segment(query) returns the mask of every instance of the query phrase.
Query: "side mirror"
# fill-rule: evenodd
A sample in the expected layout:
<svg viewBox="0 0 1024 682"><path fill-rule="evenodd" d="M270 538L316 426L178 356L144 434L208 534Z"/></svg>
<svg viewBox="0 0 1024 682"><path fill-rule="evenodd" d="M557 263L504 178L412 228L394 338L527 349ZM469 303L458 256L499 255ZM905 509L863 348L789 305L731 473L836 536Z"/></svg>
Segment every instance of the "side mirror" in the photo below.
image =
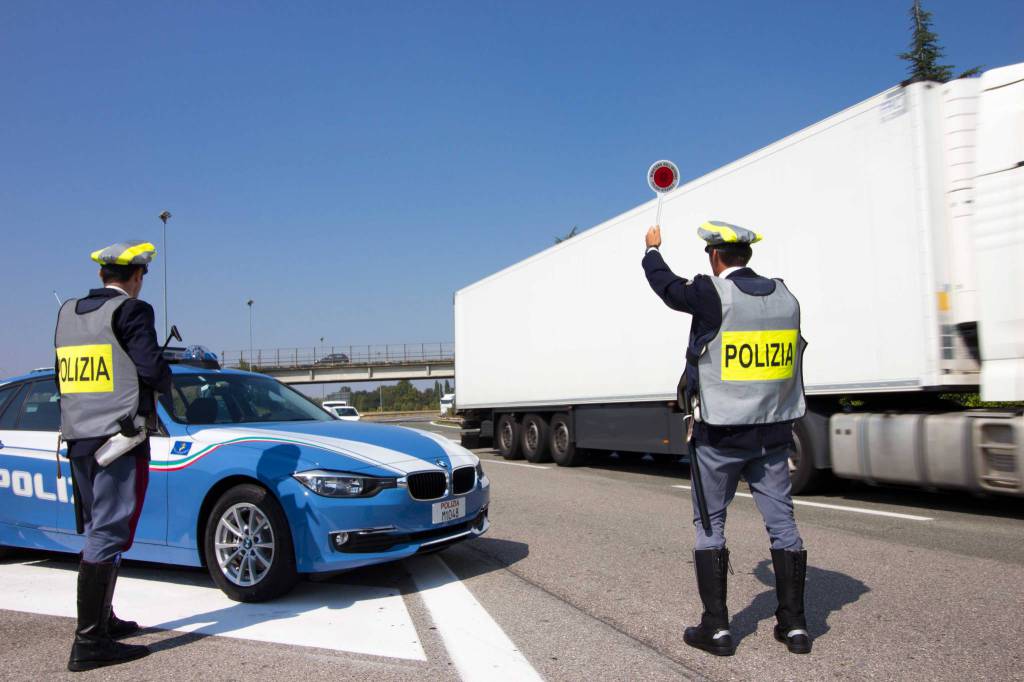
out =
<svg viewBox="0 0 1024 682"><path fill-rule="evenodd" d="M161 349L161 353L165 352L172 339L174 339L181 343L182 338L178 329L176 325L172 325L168 336L166 340Z"/></svg>

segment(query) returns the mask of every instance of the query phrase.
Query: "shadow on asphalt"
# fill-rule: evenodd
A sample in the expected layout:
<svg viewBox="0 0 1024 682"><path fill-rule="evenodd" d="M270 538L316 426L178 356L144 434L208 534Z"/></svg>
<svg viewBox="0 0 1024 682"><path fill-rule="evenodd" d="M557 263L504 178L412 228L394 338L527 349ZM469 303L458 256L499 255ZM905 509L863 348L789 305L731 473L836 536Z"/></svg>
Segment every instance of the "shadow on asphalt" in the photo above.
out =
<svg viewBox="0 0 1024 682"><path fill-rule="evenodd" d="M459 575L462 580L507 568L529 556L529 545L525 543L489 537L479 537L458 546L485 560L460 565Z"/></svg>
<svg viewBox="0 0 1024 682"><path fill-rule="evenodd" d="M817 500L838 503L854 503L863 502L984 516L1017 519L1024 519L1024 505L1019 497L973 494L965 491L929 490L893 485L872 486L862 482L834 478L825 484L824 489L814 494L797 496L797 499ZM668 478L690 480L689 467L685 462L659 463L651 457L635 453L595 453L584 468L605 471L615 471Z"/></svg>
<svg viewBox="0 0 1024 682"><path fill-rule="evenodd" d="M864 582L840 572L817 568L808 565L805 592L805 607L808 629L812 638L823 637L830 629L828 619L832 614L857 601L871 589ZM757 629L759 622L774 618L777 601L775 593L775 579L771 561L766 559L759 562L753 573L758 580L769 588L757 595L751 603L733 616L729 626L737 644Z"/></svg>

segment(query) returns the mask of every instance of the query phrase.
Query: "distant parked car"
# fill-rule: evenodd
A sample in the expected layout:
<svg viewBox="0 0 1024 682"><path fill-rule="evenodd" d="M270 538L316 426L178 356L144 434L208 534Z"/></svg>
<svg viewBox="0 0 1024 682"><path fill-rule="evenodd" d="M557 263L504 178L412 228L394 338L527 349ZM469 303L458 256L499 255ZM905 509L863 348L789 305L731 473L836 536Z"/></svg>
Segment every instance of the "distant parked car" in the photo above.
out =
<svg viewBox="0 0 1024 682"><path fill-rule="evenodd" d="M361 421L361 415L355 407L349 406L333 406L329 411L340 419L347 421Z"/></svg>
<svg viewBox="0 0 1024 682"><path fill-rule="evenodd" d="M343 353L332 353L316 360L315 359L314 365L322 366L331 365L348 364L350 360L349 356Z"/></svg>
<svg viewBox="0 0 1024 682"><path fill-rule="evenodd" d="M349 405L348 401L344 400L324 400L321 404L324 409L333 415L333 407L347 406Z"/></svg>

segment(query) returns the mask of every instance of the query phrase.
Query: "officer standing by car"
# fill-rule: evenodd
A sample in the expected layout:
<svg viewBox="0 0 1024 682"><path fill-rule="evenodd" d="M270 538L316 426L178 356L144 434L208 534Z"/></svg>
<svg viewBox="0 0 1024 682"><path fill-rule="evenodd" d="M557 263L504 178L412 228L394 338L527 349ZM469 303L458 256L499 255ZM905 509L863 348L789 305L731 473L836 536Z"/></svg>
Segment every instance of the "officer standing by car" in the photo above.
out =
<svg viewBox="0 0 1024 682"><path fill-rule="evenodd" d="M67 669L81 671L137 659L150 653L147 647L115 641L140 630L136 622L120 620L113 614L112 599L122 554L131 547L145 497L149 470L149 429L155 428L155 392L169 392L171 375L156 338L153 307L138 298L148 266L157 251L150 242L132 241L115 244L90 254L99 265L103 288L90 290L85 298L68 300L60 308L55 334L56 368L61 399L61 430L71 462L76 508L80 526L86 536L78 575L77 592L78 623Z"/></svg>
<svg viewBox="0 0 1024 682"><path fill-rule="evenodd" d="M692 315L681 394L691 418L698 465L690 468L699 478L692 487L696 537L694 560L698 589L704 608L700 624L684 630L685 643L717 655L732 655L736 649L730 633L726 599L729 556L724 533L726 511L742 476L748 483L770 537L778 603L774 636L794 653L810 653L811 646L804 615L804 588L807 556L794 519L788 463L793 447L792 423L805 413L801 363L804 342L800 332L800 305L781 280L762 277L746 266L752 255L751 245L762 239L757 233L725 222L708 221L699 228L714 276L698 275L690 281L675 275L662 259L660 225L649 228L642 265L651 288L671 309ZM700 516L698 492L702 487L709 530L696 523Z"/></svg>

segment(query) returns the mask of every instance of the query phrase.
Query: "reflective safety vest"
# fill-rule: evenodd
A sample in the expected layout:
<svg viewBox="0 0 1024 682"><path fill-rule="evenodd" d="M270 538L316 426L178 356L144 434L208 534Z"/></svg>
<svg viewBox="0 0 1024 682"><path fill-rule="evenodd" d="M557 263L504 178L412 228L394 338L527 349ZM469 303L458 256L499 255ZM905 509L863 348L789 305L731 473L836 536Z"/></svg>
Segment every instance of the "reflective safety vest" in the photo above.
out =
<svg viewBox="0 0 1024 682"><path fill-rule="evenodd" d="M77 299L70 299L63 304L59 312L55 336L60 404L62 437L66 440L110 436L120 431L119 420L125 417L133 420L139 408L139 380L135 364L116 338L112 325L113 315L129 297L120 295L107 300L97 310L82 314L76 312Z"/></svg>
<svg viewBox="0 0 1024 682"><path fill-rule="evenodd" d="M763 296L744 293L732 280L710 277L720 297L722 309L722 324L716 335L702 350L697 362L701 419L708 424L726 426L780 423L801 418L805 412L802 370L802 356L806 343L801 335L799 303L781 280L775 279L775 291Z"/></svg>

